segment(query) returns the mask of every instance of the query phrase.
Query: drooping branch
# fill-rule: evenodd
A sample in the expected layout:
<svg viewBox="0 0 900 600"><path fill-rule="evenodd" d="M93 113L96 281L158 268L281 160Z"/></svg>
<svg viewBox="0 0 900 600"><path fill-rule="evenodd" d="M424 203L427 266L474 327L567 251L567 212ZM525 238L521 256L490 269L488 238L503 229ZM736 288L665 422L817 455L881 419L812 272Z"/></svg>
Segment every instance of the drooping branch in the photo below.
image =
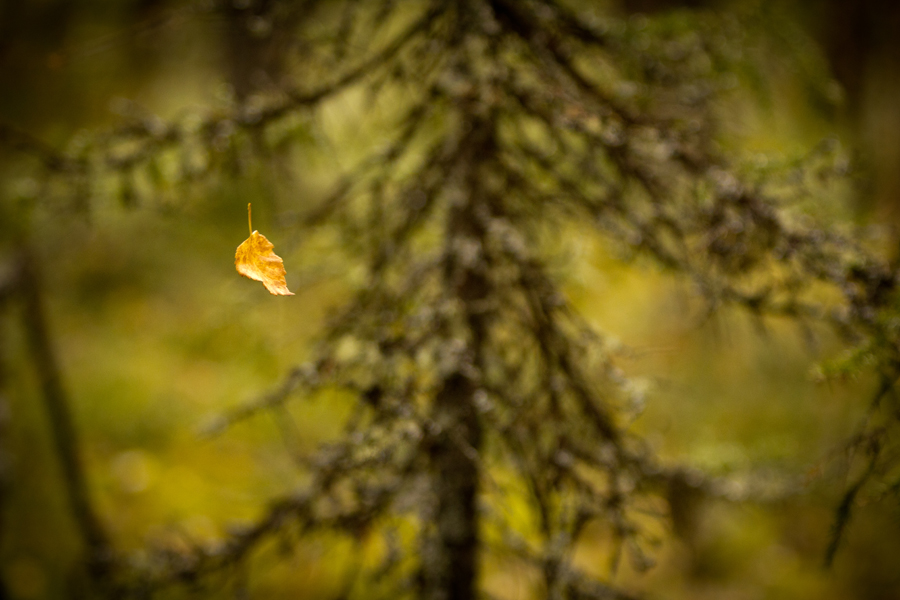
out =
<svg viewBox="0 0 900 600"><path fill-rule="evenodd" d="M65 173L70 172L84 175L99 168L120 172L126 172L152 159L168 149L184 146L197 131L202 138L211 139L221 132L234 130L257 131L271 123L299 110L319 105L328 99L372 76L372 74L390 67L396 58L414 38L426 35L443 10L439 3L432 3L428 9L381 49L373 53L359 64L328 82L309 90L295 89L284 89L280 98L260 106L239 106L232 112L215 114L201 120L189 119L190 123L167 123L156 117L132 120L128 123L96 136L93 145L95 149L89 156L81 154L73 157L58 151L30 135L7 125L0 124L0 143L18 151L38 156L49 170ZM135 147L123 153L116 148L126 142Z"/></svg>
<svg viewBox="0 0 900 600"><path fill-rule="evenodd" d="M226 538L218 542L194 545L189 551L164 551L152 554L141 568L132 573L122 572L119 593L125 597L144 598L163 593L175 585L211 585L214 577L242 564L265 542L282 537L301 536L318 532L337 532L357 537L365 534L383 516L391 514L394 505L414 490L425 447L429 444L425 423L413 417L352 428L339 440L323 446L302 461L312 480L302 491L273 501L261 517L248 526L231 532Z"/></svg>

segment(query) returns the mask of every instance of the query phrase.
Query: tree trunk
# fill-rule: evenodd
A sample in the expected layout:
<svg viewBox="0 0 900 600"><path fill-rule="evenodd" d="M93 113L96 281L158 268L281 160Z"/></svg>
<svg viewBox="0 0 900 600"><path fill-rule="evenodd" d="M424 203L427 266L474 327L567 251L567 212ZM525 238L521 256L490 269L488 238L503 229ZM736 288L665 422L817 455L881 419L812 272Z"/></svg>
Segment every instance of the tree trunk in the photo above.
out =
<svg viewBox="0 0 900 600"><path fill-rule="evenodd" d="M435 548L425 555L423 597L427 600L472 600L477 597L476 586L478 573L479 525L477 498L479 487L479 455L483 434L474 400L478 387L471 373L461 369L447 377L435 399L433 418L438 432L431 448L431 475L437 502ZM449 214L444 283L460 301L464 308L466 333L468 337L466 360L470 360L476 374L483 373L482 359L489 316L481 307L490 293L488 276L489 260L484 252L486 231L477 216L479 206L487 202L488 195L484 193L480 170L493 151L493 129L491 123L479 122L472 125L470 134L465 142L468 148L462 159L463 179L463 200ZM475 254L462 249L476 247Z"/></svg>
<svg viewBox="0 0 900 600"><path fill-rule="evenodd" d="M29 247L22 245L17 283L23 306L23 319L27 342L38 377L49 421L51 434L60 465L67 498L76 524L87 548L87 565L91 576L99 580L107 576L112 555L105 531L91 503L86 479L80 457L80 446L69 404L68 398L63 385L61 371L49 334L40 287L40 277L35 257Z"/></svg>
<svg viewBox="0 0 900 600"><path fill-rule="evenodd" d="M474 598L477 573L478 535L477 498L479 475L477 461L473 455L479 447L482 434L472 400L476 388L467 377L455 372L446 381L435 399L434 420L440 430L431 449L433 488L438 499L436 518L436 542L424 568L425 577L423 597L427 600L470 600Z"/></svg>

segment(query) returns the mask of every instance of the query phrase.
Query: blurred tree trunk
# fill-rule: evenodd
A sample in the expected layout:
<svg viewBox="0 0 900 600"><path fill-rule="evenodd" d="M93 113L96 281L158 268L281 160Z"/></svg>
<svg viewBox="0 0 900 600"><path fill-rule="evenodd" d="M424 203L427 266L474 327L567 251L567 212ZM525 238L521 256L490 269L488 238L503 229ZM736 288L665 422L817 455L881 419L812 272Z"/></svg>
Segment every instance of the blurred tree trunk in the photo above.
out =
<svg viewBox="0 0 900 600"><path fill-rule="evenodd" d="M86 547L88 567L93 578L100 583L108 574L112 554L104 528L92 505L80 454L81 449L70 407L69 399L63 385L61 370L48 328L40 282L40 272L36 258L25 242L20 251L16 288L22 304L24 329L32 361L36 371L50 425L51 434L55 447L56 457L60 464L69 507Z"/></svg>
<svg viewBox="0 0 900 600"><path fill-rule="evenodd" d="M281 68L279 59L280 55L276 37L273 33L273 22L270 13L272 1L268 0L223 0L223 9L227 24L225 47L228 75L236 100L241 104L255 91L271 87L277 81Z"/></svg>
<svg viewBox="0 0 900 600"><path fill-rule="evenodd" d="M479 472L473 454L480 446L481 432L473 401L475 387L464 374L455 373L447 378L435 400L434 421L440 429L432 446L430 460L432 464L433 488L437 497L437 511L435 518L437 538L423 567L423 599L428 600L466 600L475 598L478 551L478 536L477 499Z"/></svg>
<svg viewBox="0 0 900 600"><path fill-rule="evenodd" d="M437 538L432 557L424 563L423 599L428 600L470 600L476 597L477 571L479 547L479 519L477 501L479 486L479 456L483 434L475 403L477 384L468 373L456 372L448 376L435 399L433 419L439 431L431 449L433 486L437 500L436 528ZM478 373L483 371L483 353L488 323L482 305L492 295L486 274L491 268L483 251L486 233L476 214L488 201L488 196L482 188L482 176L479 167L493 150L493 124L471 119L472 115L467 115L472 125L466 140L466 154L462 160L463 178L462 200L448 219L446 262L444 266L444 282L464 307L469 338L466 353ZM478 248L474 256L463 251L467 247Z"/></svg>
<svg viewBox="0 0 900 600"><path fill-rule="evenodd" d="M822 19L817 34L824 47L835 74L845 90L851 127L858 132L859 139L874 170L875 187L870 206L880 218L888 220L895 228L900 226L900 110L897 105L897 99L900 95L900 3L890 0L864 0L857 2L843 2L839 0L829 0L821 5Z"/></svg>
<svg viewBox="0 0 900 600"><path fill-rule="evenodd" d="M36 114L46 111L57 115L72 108L69 103L60 103L52 92L57 92L55 79L65 59L61 51L74 20L77 4L63 0L49 0L45 2L22 2L15 0L0 0L0 97L0 120L11 122L30 130L37 124L29 120Z"/></svg>

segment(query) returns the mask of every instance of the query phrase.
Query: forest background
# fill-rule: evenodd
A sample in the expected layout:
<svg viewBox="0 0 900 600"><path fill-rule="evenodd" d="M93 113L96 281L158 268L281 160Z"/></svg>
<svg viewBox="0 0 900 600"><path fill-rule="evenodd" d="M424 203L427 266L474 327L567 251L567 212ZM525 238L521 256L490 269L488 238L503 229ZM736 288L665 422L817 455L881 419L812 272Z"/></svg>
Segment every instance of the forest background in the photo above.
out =
<svg viewBox="0 0 900 600"><path fill-rule="evenodd" d="M399 103L368 96L364 81L349 86L310 111L290 115L274 130L238 142L226 125L212 133L219 155L186 169L167 154L109 166L99 184L67 171L66 157L83 156L99 132L164 132L166 122L201 123L279 91L279 77L316 82L364 63L368 55L352 44L367 18L404 21L404 2L378 17L372 3L354 17L342 2L310 2L297 18L313 18L300 47L277 26L279 2L46 1L0 3L0 156L3 282L0 319L0 591L10 598L58 598L84 590L85 526L73 517L65 464L45 401L47 372L35 347L28 313L15 298L16 268L24 243L39 275L35 285L77 439L72 441L91 508L120 561L139 569L161 555L177 557L219 542L263 516L270 502L308 484L306 458L321 444L337 439L353 412L349 393L333 389L248 411L298 365L308 361L334 313L366 280L367 268L336 226L306 226L307 215L375 148L384 147ZM860 443L892 425L869 429L873 402L887 379L828 327L726 306L712 312L690 283L653 261L629 257L581 223L564 223L544 234L541 250L571 303L591 325L605 332L617 366L630 380L629 425L663 461L716 484L700 491L669 489L666 521L646 549L620 562L603 528L592 529L574 557L619 589L666 598L900 598L900 520L896 463L860 460ZM621 23L624 33L730 25L724 45L735 58L716 83L715 139L752 179L789 181L792 173L823 172L800 209L860 240L870 252L888 262L896 259L900 174L900 11L892 2L638 1L572 3L574 11ZM279 598L395 597L356 578L388 552L351 536L318 532L283 545L268 539L218 580L178 584L164 594ZM254 205L254 226L275 243L296 297L275 297L233 271L233 250L246 236L246 203ZM524 558L498 553L483 556L479 587L494 598L529 598L545 595L539 571ZM504 514L513 527L528 528L526 492ZM415 530L401 523L394 528L399 549L415 553ZM345 338L337 353L349 357L360 350Z"/></svg>

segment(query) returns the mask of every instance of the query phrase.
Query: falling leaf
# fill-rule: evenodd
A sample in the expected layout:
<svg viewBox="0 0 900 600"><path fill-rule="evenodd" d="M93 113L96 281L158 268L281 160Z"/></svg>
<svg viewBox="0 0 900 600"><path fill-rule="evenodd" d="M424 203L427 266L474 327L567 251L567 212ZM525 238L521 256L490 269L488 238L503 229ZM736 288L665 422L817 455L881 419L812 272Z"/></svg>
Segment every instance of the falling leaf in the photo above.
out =
<svg viewBox="0 0 900 600"><path fill-rule="evenodd" d="M235 258L235 265L238 272L242 275L251 279L261 282L272 295L294 295L287 287L285 277L286 273L282 259L273 252L274 246L265 236L252 229L251 210L250 204L248 204L248 222L251 232L250 237L238 246Z"/></svg>

